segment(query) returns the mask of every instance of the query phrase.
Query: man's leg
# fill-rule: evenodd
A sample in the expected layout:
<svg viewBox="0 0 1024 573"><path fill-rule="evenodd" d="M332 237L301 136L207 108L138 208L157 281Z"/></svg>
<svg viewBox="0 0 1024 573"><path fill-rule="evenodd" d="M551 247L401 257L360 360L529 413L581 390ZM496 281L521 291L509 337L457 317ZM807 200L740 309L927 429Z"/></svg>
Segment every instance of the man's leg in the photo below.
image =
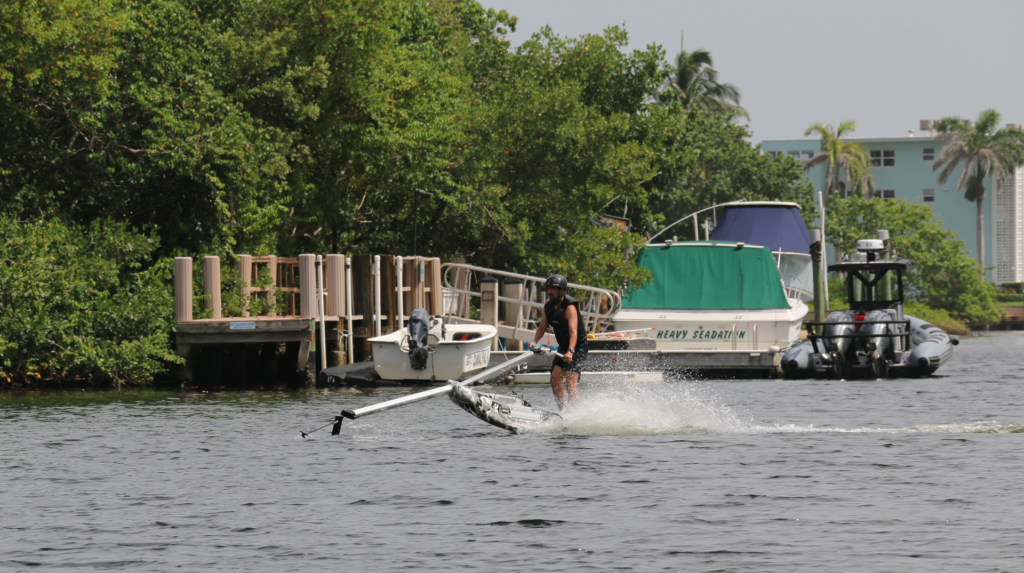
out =
<svg viewBox="0 0 1024 573"><path fill-rule="evenodd" d="M574 408L579 405L579 397L577 389L577 383L581 374L573 371L569 371L564 373L565 384L568 390L568 396L569 404Z"/></svg>
<svg viewBox="0 0 1024 573"><path fill-rule="evenodd" d="M550 383L557 403L560 411L565 409L567 404L567 397L563 382L566 378L566 372L559 366L554 366L551 373ZM575 392L575 385L573 384L573 392Z"/></svg>

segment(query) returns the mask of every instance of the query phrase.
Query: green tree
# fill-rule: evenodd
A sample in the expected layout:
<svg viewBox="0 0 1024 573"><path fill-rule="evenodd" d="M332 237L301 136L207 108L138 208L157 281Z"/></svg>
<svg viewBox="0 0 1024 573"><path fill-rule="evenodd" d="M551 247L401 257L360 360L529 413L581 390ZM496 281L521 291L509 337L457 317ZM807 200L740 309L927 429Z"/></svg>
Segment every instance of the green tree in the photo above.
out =
<svg viewBox="0 0 1024 573"><path fill-rule="evenodd" d="M938 122L936 139L947 143L933 165L933 171L939 171L938 180L939 184L946 184L957 168L962 166L957 184L958 191L964 192L965 198L976 205L976 234L979 268L984 268L985 256L983 205L986 193L984 179L994 175L997 179L1010 175L1015 167L1024 163L1024 132L1014 126L997 129L1001 116L997 111L990 109L982 112L974 125L957 117L947 117Z"/></svg>
<svg viewBox="0 0 1024 573"><path fill-rule="evenodd" d="M165 248L194 250L220 244L255 250L269 250L279 230L279 217L287 205L289 162L294 152L292 135L251 117L240 101L254 95L244 89L238 98L229 93L240 81L259 82L259 70L231 69L221 9L231 14L231 2L207 5L209 12L194 11L186 2L154 0L140 4L126 0L52 2L29 0L0 6L0 127L6 135L0 151L0 198L5 210L23 215L56 212L72 221L87 222L108 217L148 229L158 228ZM284 64L274 85L281 94L322 81L323 67ZM289 112L298 105L282 96L272 102ZM243 53L261 53L260 45L246 45ZM299 104L296 117L316 110ZM271 52L266 58L286 56Z"/></svg>
<svg viewBox="0 0 1024 573"><path fill-rule="evenodd" d="M739 116L749 118L747 111L739 105L741 97L739 88L729 83L723 83L718 80L718 72L714 68L713 58L708 50L701 48L691 51L684 50L681 43L681 50L672 61L670 77L667 81L667 88L661 99L678 101L686 111L697 109L726 114L730 117Z"/></svg>
<svg viewBox="0 0 1024 573"><path fill-rule="evenodd" d="M906 285L911 299L948 312L954 317L978 325L990 324L1000 321L1002 313L996 303L994 286L979 276L976 265L965 245L956 233L944 227L928 206L914 202L852 197L847 200L834 202L829 211L829 239L840 252L855 252L857 239L874 238L878 229L889 229L892 247L900 257L914 260L917 266L906 275Z"/></svg>
<svg viewBox="0 0 1024 573"><path fill-rule="evenodd" d="M870 169L871 163L867 152L859 143L843 140L844 136L854 131L857 123L851 119L840 123L837 128L830 124L815 123L805 130L805 136L816 135L820 137L820 152L804 164L803 168L805 172L821 165L827 165L824 194L827 203L834 192L844 190L845 186L841 179L845 177L851 191L859 192L863 197L869 197L874 189L874 184Z"/></svg>
<svg viewBox="0 0 1024 573"><path fill-rule="evenodd" d="M736 200L792 201L801 205L805 221L813 221L817 213L811 184L803 177L799 162L792 158L780 156L774 159L749 142L750 133L745 127L736 125L720 115L702 112L683 114L655 106L644 120L644 128L652 148L665 160L658 162L659 174L649 182L649 208L639 216L641 224L651 235L668 224L700 209ZM692 224L676 235L688 237L693 232Z"/></svg>
<svg viewBox="0 0 1024 573"><path fill-rule="evenodd" d="M473 225L427 224L435 249L477 260L481 264L542 274L557 270L577 281L614 288L643 277L630 255L644 243L637 233L622 233L597 226L593 220L610 201L625 201L641 210L647 201L644 184L656 176L655 153L634 128L659 84L663 53L655 47L624 53L628 37L621 29L611 28L600 34L565 40L546 28L498 62L497 71L473 86L482 96L454 114L461 137L446 168L450 178L434 187L438 209L449 221L472 221ZM596 254L595 247L604 248L603 255Z"/></svg>
<svg viewBox="0 0 1024 573"><path fill-rule="evenodd" d="M169 335L174 325L172 293L168 286L170 261L150 267L151 256L158 247L158 239L131 232L124 224L98 220L85 227L69 226L55 220L23 221L0 214L0 366L0 375L12 380L30 383L37 378L82 379L87 381L144 382L165 371L167 364L179 361L171 351Z"/></svg>

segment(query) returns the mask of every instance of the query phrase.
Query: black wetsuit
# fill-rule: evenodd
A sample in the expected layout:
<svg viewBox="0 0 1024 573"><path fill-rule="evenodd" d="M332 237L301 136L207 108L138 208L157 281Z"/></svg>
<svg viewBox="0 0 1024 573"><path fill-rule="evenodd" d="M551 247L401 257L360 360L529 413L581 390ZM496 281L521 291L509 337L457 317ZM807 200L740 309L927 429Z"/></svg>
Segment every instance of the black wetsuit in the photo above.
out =
<svg viewBox="0 0 1024 573"><path fill-rule="evenodd" d="M558 352L563 354L572 348L573 356L571 363L567 364L560 358L555 358L552 366L558 366L567 371L581 372L587 353L587 329L577 300L565 293L560 301L548 300L545 304L544 309L546 320L554 332L558 346ZM570 306L575 306L577 317L577 335L575 341L570 341L570 324L564 319L565 311Z"/></svg>

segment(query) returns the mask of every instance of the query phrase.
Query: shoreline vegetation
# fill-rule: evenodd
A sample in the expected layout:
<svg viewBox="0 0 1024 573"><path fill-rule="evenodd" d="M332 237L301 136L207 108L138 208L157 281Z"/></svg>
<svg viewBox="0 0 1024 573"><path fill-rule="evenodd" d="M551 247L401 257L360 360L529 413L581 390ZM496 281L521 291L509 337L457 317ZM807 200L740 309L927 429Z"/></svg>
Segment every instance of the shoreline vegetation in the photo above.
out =
<svg viewBox="0 0 1024 573"><path fill-rule="evenodd" d="M560 272L578 282L612 289L645 282L649 275L635 263L647 237L679 217L715 203L741 199L796 201L810 226L818 221L813 188L795 158L769 156L750 143L738 87L720 81L708 51L699 48L670 57L659 45L629 51L627 32L619 26L569 39L546 27L515 49L505 37L517 25L515 16L461 0L328 0L313 7L301 0L196 2L114 0L30 1L0 4L0 124L6 137L0 148L0 383L4 389L76 384L118 388L167 385L176 364L170 268L174 256L218 255L228 268L235 254L411 253L413 220L418 221L419 253L536 275ZM972 325L992 324L1001 318L993 287L963 274L975 265L961 242L915 206L869 199L846 200L830 199L830 238L844 245L864 229L889 228L901 256L920 259L910 288L915 301ZM632 220L627 232L594 223L605 212Z"/></svg>

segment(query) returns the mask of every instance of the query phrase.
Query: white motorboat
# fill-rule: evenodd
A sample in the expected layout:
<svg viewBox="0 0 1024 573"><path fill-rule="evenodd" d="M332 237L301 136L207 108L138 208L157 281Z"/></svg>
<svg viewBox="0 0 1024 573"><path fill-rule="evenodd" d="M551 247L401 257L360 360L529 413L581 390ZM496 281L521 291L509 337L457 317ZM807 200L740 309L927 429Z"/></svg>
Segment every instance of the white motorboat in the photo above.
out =
<svg viewBox="0 0 1024 573"><path fill-rule="evenodd" d="M802 322L808 311L807 305L798 298L787 298L774 257L767 247L736 242L703 241L685 242L669 241L663 244L648 244L638 263L652 272L653 280L643 288L626 294L623 299L623 308L613 318L615 329L621 331L649 328L657 350L664 352L767 352L773 346L775 353L790 348L798 341Z"/></svg>
<svg viewBox="0 0 1024 573"><path fill-rule="evenodd" d="M369 339L376 372L383 380L404 381L439 381L458 380L483 369L489 365L492 342L498 332L494 326L483 324L444 324L440 318L430 317L425 309L415 309L411 315L408 327L389 334Z"/></svg>

